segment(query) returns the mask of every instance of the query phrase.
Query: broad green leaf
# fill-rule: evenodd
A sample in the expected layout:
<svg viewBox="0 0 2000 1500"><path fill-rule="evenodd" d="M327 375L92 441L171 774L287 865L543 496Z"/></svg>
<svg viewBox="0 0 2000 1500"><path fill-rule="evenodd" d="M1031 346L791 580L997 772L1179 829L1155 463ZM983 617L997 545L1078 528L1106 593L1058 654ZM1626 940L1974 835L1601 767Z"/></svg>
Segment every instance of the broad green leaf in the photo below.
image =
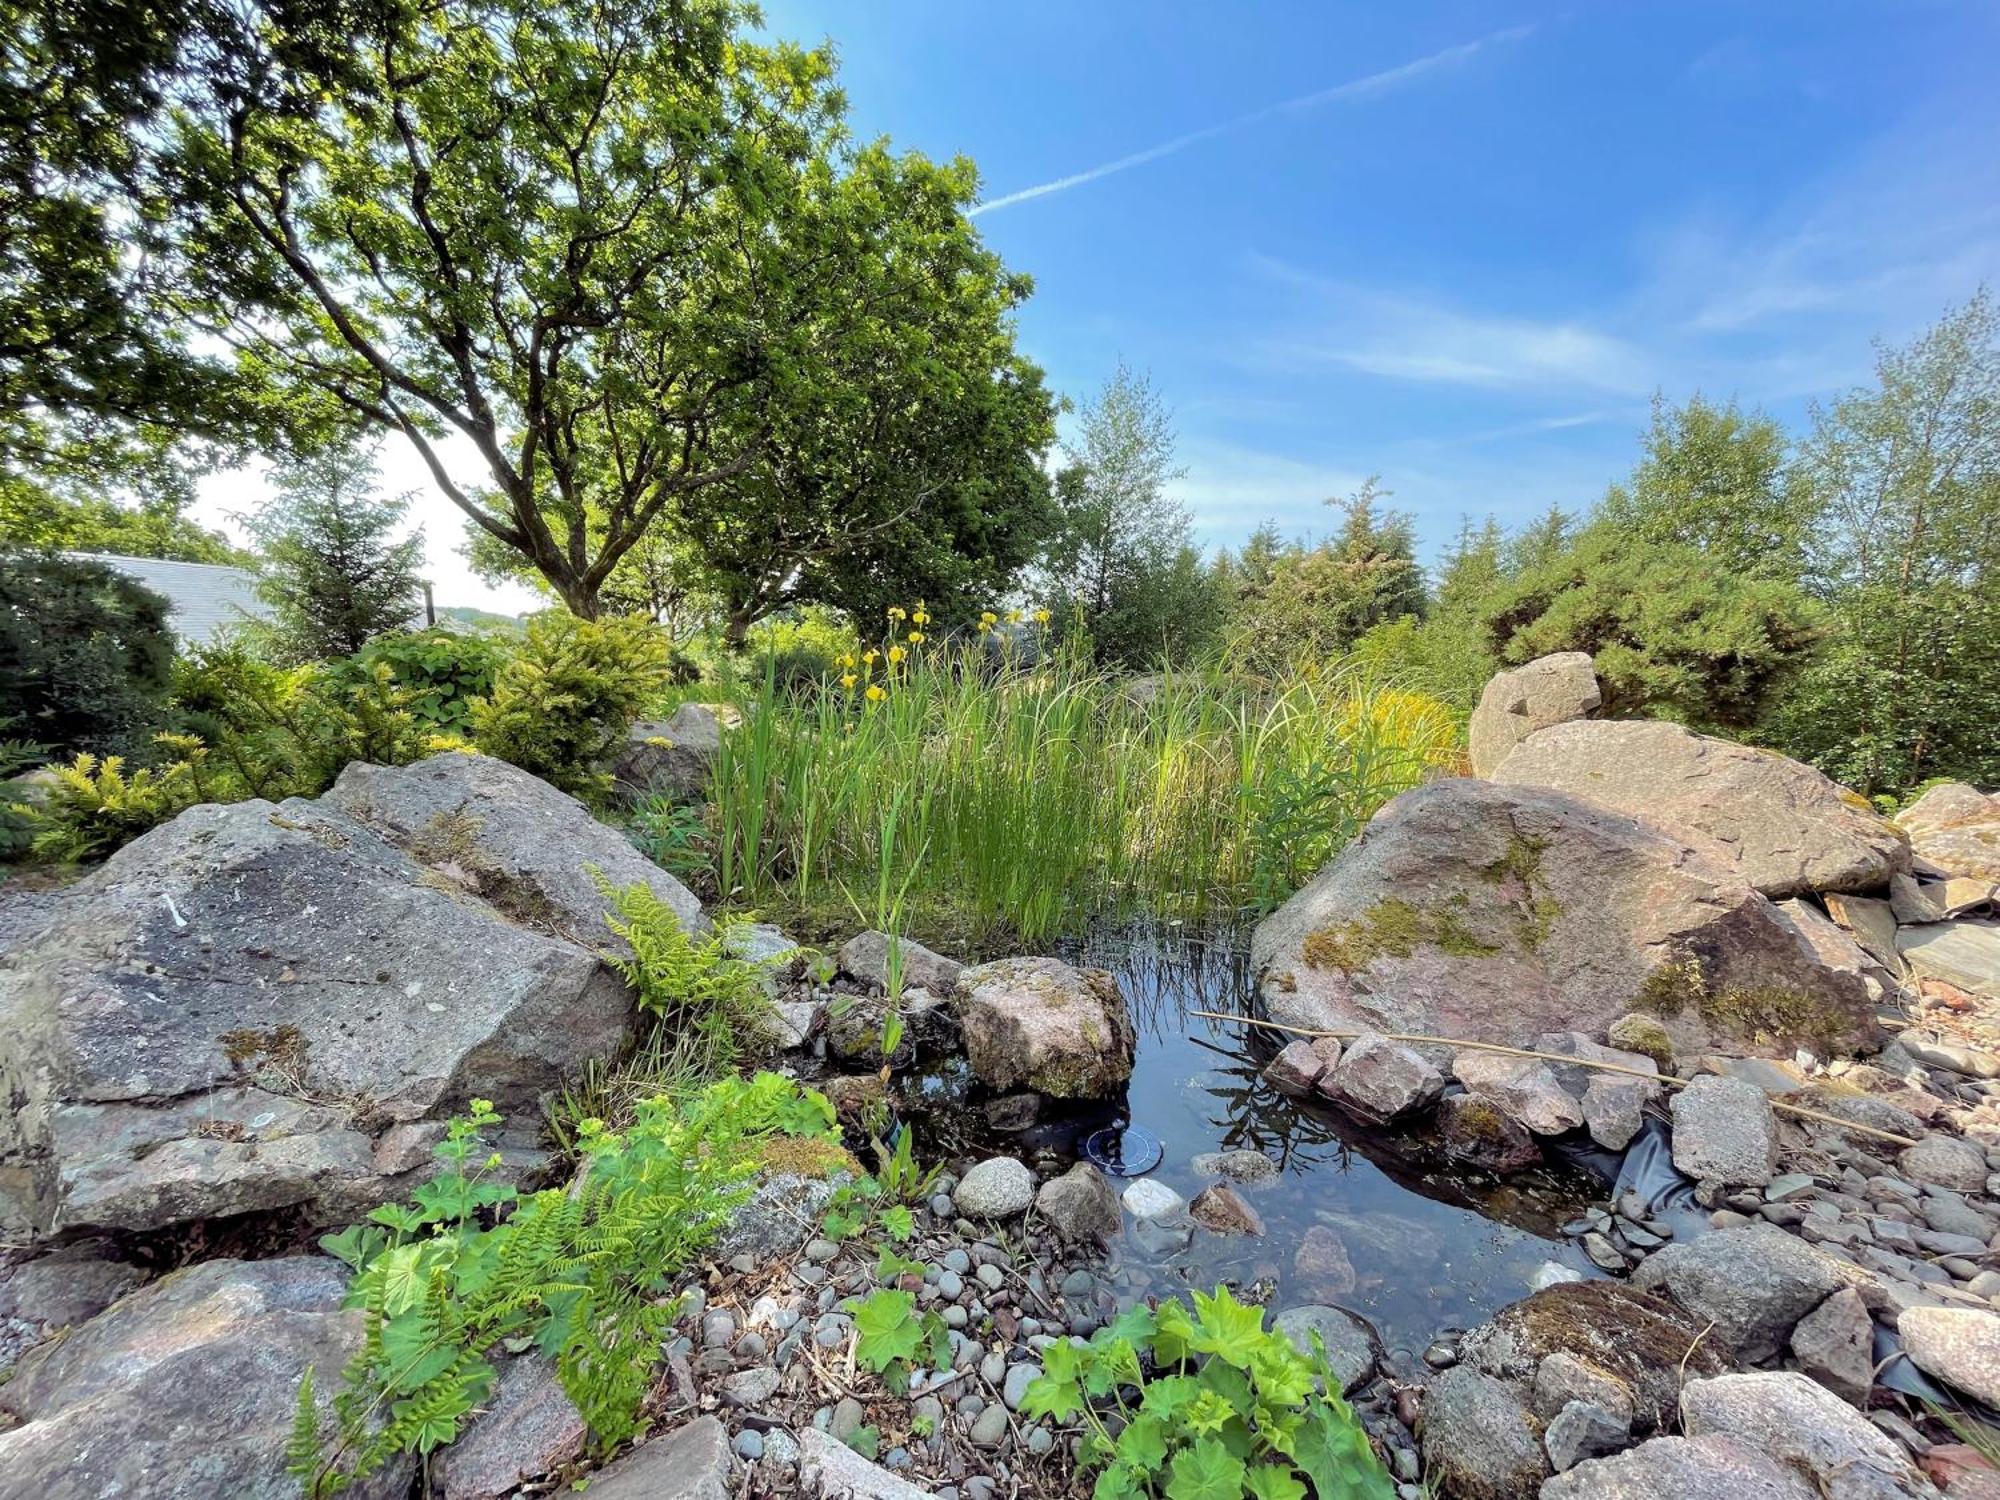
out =
<svg viewBox="0 0 2000 1500"><path fill-rule="evenodd" d="M907 1361L915 1356L924 1343L922 1327L914 1313L914 1296L901 1290L881 1289L853 1306L857 1333L857 1356L872 1370L879 1373L897 1361Z"/></svg>
<svg viewBox="0 0 2000 1500"><path fill-rule="evenodd" d="M1305 1485L1288 1466L1272 1464L1259 1464L1249 1470L1246 1480L1246 1487L1253 1500L1303 1500L1307 1492Z"/></svg>
<svg viewBox="0 0 2000 1500"><path fill-rule="evenodd" d="M1213 1354L1237 1368L1247 1368L1264 1338L1263 1308L1239 1303L1226 1287L1220 1287L1212 1294L1192 1293L1198 1312L1197 1329L1190 1346L1197 1352Z"/></svg>
<svg viewBox="0 0 2000 1500"><path fill-rule="evenodd" d="M1175 1455L1170 1466L1166 1494L1169 1500L1240 1500L1244 1490L1246 1471L1244 1463L1213 1438L1203 1438Z"/></svg>
<svg viewBox="0 0 2000 1500"><path fill-rule="evenodd" d="M1128 1423L1115 1441L1115 1451L1120 1461L1129 1465L1136 1471L1147 1473L1157 1470L1166 1460L1168 1444L1165 1422L1159 1416L1142 1412Z"/></svg>

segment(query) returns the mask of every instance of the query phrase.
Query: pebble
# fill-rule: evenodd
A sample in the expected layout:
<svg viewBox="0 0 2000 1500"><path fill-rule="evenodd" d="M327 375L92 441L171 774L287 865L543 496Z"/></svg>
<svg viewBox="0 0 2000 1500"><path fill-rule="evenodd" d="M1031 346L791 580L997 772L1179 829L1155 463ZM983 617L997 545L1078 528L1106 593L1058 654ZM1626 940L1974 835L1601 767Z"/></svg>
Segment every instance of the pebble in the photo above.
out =
<svg viewBox="0 0 2000 1500"><path fill-rule="evenodd" d="M1043 1373L1041 1365L1032 1361L1013 1365L1006 1372L1003 1388L1003 1399L1009 1409L1018 1411L1031 1383Z"/></svg>
<svg viewBox="0 0 2000 1500"><path fill-rule="evenodd" d="M799 1457L799 1449L796 1439L782 1429L772 1429L762 1435L763 1453L766 1462L774 1465L787 1466L796 1464Z"/></svg>
<svg viewBox="0 0 2000 1500"><path fill-rule="evenodd" d="M861 1403L853 1397L843 1397L833 1409L827 1430L832 1437L844 1443L866 1423L866 1412Z"/></svg>
<svg viewBox="0 0 2000 1500"><path fill-rule="evenodd" d="M961 1297L964 1291L964 1283L962 1275L958 1272L947 1268L939 1273L936 1285L939 1296L948 1301L955 1302Z"/></svg>
<svg viewBox="0 0 2000 1500"><path fill-rule="evenodd" d="M974 1274L979 1283L989 1291L998 1291L1005 1285L1005 1274L999 1266L989 1261L979 1265Z"/></svg>
<svg viewBox="0 0 2000 1500"><path fill-rule="evenodd" d="M944 1269L961 1275L967 1274L971 1268L971 1259L964 1249L955 1247L947 1251L941 1258L941 1263Z"/></svg>
<svg viewBox="0 0 2000 1500"><path fill-rule="evenodd" d="M1004 1407L995 1405L984 1409L970 1426L969 1438L975 1445L983 1447L997 1447L1007 1433L1009 1426L1008 1412Z"/></svg>
<svg viewBox="0 0 2000 1500"><path fill-rule="evenodd" d="M734 1316L726 1310L717 1310L704 1315L702 1322L703 1343L710 1348L723 1348L728 1346L735 1336L736 1326Z"/></svg>
<svg viewBox="0 0 2000 1500"><path fill-rule="evenodd" d="M765 1441L763 1435L753 1429L745 1429L738 1434L735 1440L734 1447L737 1454L746 1461L753 1462L763 1457L765 1452Z"/></svg>

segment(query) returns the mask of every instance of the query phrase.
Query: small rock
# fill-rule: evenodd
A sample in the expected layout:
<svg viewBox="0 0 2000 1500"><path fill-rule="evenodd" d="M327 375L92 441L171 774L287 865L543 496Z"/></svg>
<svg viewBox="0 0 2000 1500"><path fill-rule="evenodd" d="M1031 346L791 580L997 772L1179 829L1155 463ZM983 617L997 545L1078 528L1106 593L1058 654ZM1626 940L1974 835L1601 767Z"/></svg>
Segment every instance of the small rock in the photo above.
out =
<svg viewBox="0 0 2000 1500"><path fill-rule="evenodd" d="M969 1429L969 1438L975 1446L990 1448L997 1447L1009 1432L1009 1415L1006 1407L997 1404L983 1408Z"/></svg>
<svg viewBox="0 0 2000 1500"><path fill-rule="evenodd" d="M1672 1244L1650 1255L1633 1274L1631 1285L1639 1291L1667 1290L1688 1312L1716 1324L1716 1334L1748 1362L1768 1359L1781 1348L1801 1318L1852 1279L1852 1266L1773 1225L1759 1223L1714 1231L1689 1242Z"/></svg>
<svg viewBox="0 0 2000 1500"><path fill-rule="evenodd" d="M840 1497L844 1500L931 1500L930 1492L867 1460L830 1435L809 1427L799 1437L799 1494L812 1496ZM660 1492L660 1500L681 1500L677 1492L667 1487ZM598 1500L593 1483L590 1500Z"/></svg>
<svg viewBox="0 0 2000 1500"><path fill-rule="evenodd" d="M1751 1083L1705 1074L1677 1093L1671 1103L1673 1122L1672 1156L1675 1167L1690 1178L1760 1186L1771 1181L1777 1148L1775 1117L1766 1094Z"/></svg>
<svg viewBox="0 0 2000 1500"><path fill-rule="evenodd" d="M1029 1385L1043 1373L1042 1366L1032 1361L1011 1365L1006 1372L1002 1389L1003 1400L1009 1410L1019 1411Z"/></svg>
<svg viewBox="0 0 2000 1500"><path fill-rule="evenodd" d="M1580 1400L1570 1402L1550 1421L1544 1433L1544 1447L1552 1467L1559 1474L1583 1461L1620 1451L1630 1440L1629 1422L1594 1404Z"/></svg>
<svg viewBox="0 0 2000 1500"><path fill-rule="evenodd" d="M1024 1212L1034 1200L1033 1180L1027 1167L1016 1158L995 1156L979 1163L966 1173L954 1191L954 1202L959 1211L969 1217L993 1219L1010 1217Z"/></svg>
<svg viewBox="0 0 2000 1500"><path fill-rule="evenodd" d="M2000 1406L2000 1314L1973 1308L1943 1307L1913 1307L1903 1312L1896 1325L1911 1359L1925 1372L1990 1406Z"/></svg>
<svg viewBox="0 0 2000 1500"><path fill-rule="evenodd" d="M1117 1237L1123 1227L1119 1194L1105 1174L1088 1162L1078 1162L1066 1173L1045 1183L1035 1200L1037 1210L1062 1237L1073 1242L1096 1241L1104 1244Z"/></svg>
<svg viewBox="0 0 2000 1500"><path fill-rule="evenodd" d="M1850 1287L1834 1293L1796 1324L1790 1339L1790 1348L1802 1371L1852 1405L1864 1408L1873 1382L1873 1321L1858 1291Z"/></svg>
<svg viewBox="0 0 2000 1500"><path fill-rule="evenodd" d="M1699 1438L1657 1437L1615 1456L1585 1462L1545 1483L1539 1500L1822 1500L1820 1491L1799 1474L1763 1455L1755 1447L1730 1437L1713 1435Z"/></svg>
<svg viewBox="0 0 2000 1500"><path fill-rule="evenodd" d="M1611 1025L1606 1034L1609 1046L1650 1057L1664 1073L1673 1068L1675 1056L1672 1040L1664 1025L1654 1016L1641 1012L1634 1012L1621 1017Z"/></svg>
<svg viewBox="0 0 2000 1500"><path fill-rule="evenodd" d="M1441 1101L1438 1111L1438 1126L1444 1150L1451 1157L1487 1171L1504 1174L1525 1169L1542 1161L1542 1149L1527 1128L1493 1100L1470 1093L1450 1095Z"/></svg>
<svg viewBox="0 0 2000 1500"><path fill-rule="evenodd" d="M1295 1253L1293 1264L1295 1275L1311 1286L1314 1295L1335 1298L1346 1296L1357 1286L1357 1275L1345 1244L1337 1232L1325 1225L1316 1223L1305 1232Z"/></svg>
<svg viewBox="0 0 2000 1500"><path fill-rule="evenodd" d="M780 1377L776 1370L768 1366L754 1366L727 1376L721 1384L723 1398L730 1405L743 1408L753 1408L761 1406L772 1399L779 1387Z"/></svg>
<svg viewBox="0 0 2000 1500"><path fill-rule="evenodd" d="M1660 1086L1644 1079L1606 1073L1600 1073L1589 1081L1582 1098L1581 1109L1586 1127L1593 1141L1608 1150L1622 1151L1643 1127L1645 1107L1659 1094Z"/></svg>
<svg viewBox="0 0 2000 1500"><path fill-rule="evenodd" d="M1263 1078L1282 1092L1298 1096L1309 1095L1328 1066L1314 1051L1311 1042L1301 1039L1289 1042L1264 1069Z"/></svg>
<svg viewBox="0 0 2000 1500"><path fill-rule="evenodd" d="M1261 1235L1266 1231L1260 1214L1228 1183L1215 1183L1194 1198L1188 1209L1195 1222L1216 1233Z"/></svg>
<svg viewBox="0 0 2000 1500"><path fill-rule="evenodd" d="M1424 1464L1442 1480L1446 1492L1482 1500L1533 1500L1548 1472L1540 1428L1507 1384L1460 1365L1436 1375L1425 1394L1420 1435Z"/></svg>
<svg viewBox="0 0 2000 1500"><path fill-rule="evenodd" d="M1804 1468L1833 1497L1921 1494L1928 1488L1902 1450L1853 1408L1800 1373L1781 1371L1734 1374L1689 1382L1681 1397L1683 1427L1689 1436L1719 1435L1734 1437L1779 1462Z"/></svg>
<svg viewBox="0 0 2000 1500"><path fill-rule="evenodd" d="M1567 1350L1559 1350L1541 1359L1533 1381L1532 1408L1539 1417L1552 1417L1573 1403L1589 1404L1613 1416L1629 1428L1635 1408L1633 1392L1626 1381Z"/></svg>
<svg viewBox="0 0 2000 1500"><path fill-rule="evenodd" d="M1365 1033L1346 1048L1339 1063L1323 1077L1320 1089L1362 1119L1382 1123L1430 1104L1443 1090L1443 1077L1418 1051L1376 1033Z"/></svg>
<svg viewBox="0 0 2000 1500"><path fill-rule="evenodd" d="M1916 1181L1964 1192L1979 1192L1984 1189L1987 1173L1984 1153L1971 1142L1951 1136L1931 1134L1901 1152L1897 1162L1905 1175Z"/></svg>
<svg viewBox="0 0 2000 1500"><path fill-rule="evenodd" d="M715 1417L700 1417L663 1436L656 1436L590 1476L589 1494L593 1500L734 1500L736 1464L727 1432Z"/></svg>
<svg viewBox="0 0 2000 1500"><path fill-rule="evenodd" d="M1124 1209L1139 1219L1170 1219L1185 1211L1187 1202L1178 1192L1155 1178L1140 1178L1128 1184L1120 1198Z"/></svg>
<svg viewBox="0 0 2000 1500"><path fill-rule="evenodd" d="M1464 1049L1453 1055L1453 1074L1472 1093L1492 1100L1538 1135L1560 1135L1585 1123L1579 1101L1563 1088L1548 1063L1475 1049Z"/></svg>
<svg viewBox="0 0 2000 1500"><path fill-rule="evenodd" d="M1260 1152L1245 1150L1196 1154L1191 1160L1190 1167L1197 1176L1216 1178L1247 1186L1265 1183L1276 1179L1280 1174L1279 1166Z"/></svg>
<svg viewBox="0 0 2000 1500"><path fill-rule="evenodd" d="M1312 1333L1318 1333L1327 1353L1329 1366L1343 1394L1354 1391L1375 1372L1380 1342L1372 1326L1358 1316L1338 1307L1303 1303L1279 1313L1273 1323L1273 1330L1286 1336L1304 1355L1312 1354Z"/></svg>

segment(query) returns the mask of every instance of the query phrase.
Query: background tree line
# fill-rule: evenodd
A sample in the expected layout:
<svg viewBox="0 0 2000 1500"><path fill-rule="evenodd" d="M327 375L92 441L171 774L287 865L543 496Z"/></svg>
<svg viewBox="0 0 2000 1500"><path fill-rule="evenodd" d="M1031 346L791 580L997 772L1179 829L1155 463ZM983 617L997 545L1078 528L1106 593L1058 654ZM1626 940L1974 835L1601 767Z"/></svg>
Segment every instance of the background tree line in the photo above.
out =
<svg viewBox="0 0 2000 1500"><path fill-rule="evenodd" d="M13 546L238 561L238 550L185 515L195 476L261 454L285 477L258 529L293 659L345 654L393 615L416 562L357 455L389 435L410 444L463 518L482 573L533 581L579 619L633 613L742 646L761 622L820 606L863 622L918 598L949 621L1011 596L1046 606L1112 668L1218 653L1252 674L1352 652L1465 708L1495 667L1568 647L1594 653L1614 712L1662 713L1788 748L1869 792L1949 774L2000 780L2000 633L1993 573L2000 488L2000 333L1984 293L1907 348L1882 351L1874 382L1816 411L1801 435L1731 403L1658 404L1635 471L1583 516L1551 512L1515 531L1469 523L1427 574L1409 521L1375 482L1338 503L1326 537L1288 540L1268 525L1222 556L1203 552L1177 499L1171 415L1142 374L1118 369L1051 463L1060 403L1016 346L1012 315L1032 286L984 247L972 225L976 170L852 138L830 50L766 40L737 0L0 0L0 534ZM446 463L447 449L477 454L476 481Z"/></svg>
<svg viewBox="0 0 2000 1500"><path fill-rule="evenodd" d="M1240 547L1205 559L1194 546L1191 517L1166 496L1174 472L1172 422L1147 382L1122 368L1083 415L1081 434L1055 484L1073 533L1039 578L1044 598L1087 622L1101 661L1136 668L1219 650L1240 666L1275 677L1300 662L1354 654L1468 710L1494 670L1561 649L1593 653L1611 714L1658 714L1782 748L1871 795L1941 777L2000 782L2000 315L1984 290L1906 347L1879 349L1874 381L1812 410L1806 432L1792 436L1767 414L1695 395L1679 406L1657 397L1633 472L1582 515L1554 508L1510 533L1491 519L1463 525L1429 574L1418 565L1413 524L1374 482L1331 505L1337 522L1320 540L1286 539L1267 522Z"/></svg>

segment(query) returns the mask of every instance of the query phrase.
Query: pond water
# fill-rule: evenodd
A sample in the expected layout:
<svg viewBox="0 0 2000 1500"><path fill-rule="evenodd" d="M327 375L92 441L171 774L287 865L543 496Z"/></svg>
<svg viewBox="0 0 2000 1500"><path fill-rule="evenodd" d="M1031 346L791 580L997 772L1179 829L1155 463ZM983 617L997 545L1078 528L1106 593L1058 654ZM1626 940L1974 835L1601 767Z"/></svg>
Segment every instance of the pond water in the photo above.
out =
<svg viewBox="0 0 2000 1500"><path fill-rule="evenodd" d="M1443 1328L1472 1326L1529 1291L1537 1268L1551 1260L1591 1277L1599 1274L1558 1228L1603 1194L1603 1187L1581 1169L1556 1164L1502 1180L1447 1163L1431 1138L1361 1125L1331 1107L1293 1099L1263 1082L1260 1072L1278 1044L1270 1031L1190 1016L1192 1011L1249 1012L1248 943L1227 938L1123 932L1058 945L1060 957L1112 971L1130 1004L1137 1035L1136 1068L1125 1100L1048 1119L1020 1135L985 1135L983 1146L1073 1156L1097 1129L1137 1126L1157 1139L1164 1153L1150 1174L1190 1198L1213 1179L1195 1173L1190 1159L1204 1151L1255 1150L1280 1166L1276 1181L1239 1189L1266 1222L1264 1236L1221 1236L1198 1230L1185 1248L1141 1244L1129 1229L1116 1253L1145 1289L1163 1294L1222 1281L1275 1283L1274 1308L1312 1301L1337 1303L1370 1319L1391 1349L1414 1357ZM1296 1250L1316 1224L1328 1227L1342 1242L1354 1272L1352 1289L1329 1296L1325 1279L1293 1265Z"/></svg>

